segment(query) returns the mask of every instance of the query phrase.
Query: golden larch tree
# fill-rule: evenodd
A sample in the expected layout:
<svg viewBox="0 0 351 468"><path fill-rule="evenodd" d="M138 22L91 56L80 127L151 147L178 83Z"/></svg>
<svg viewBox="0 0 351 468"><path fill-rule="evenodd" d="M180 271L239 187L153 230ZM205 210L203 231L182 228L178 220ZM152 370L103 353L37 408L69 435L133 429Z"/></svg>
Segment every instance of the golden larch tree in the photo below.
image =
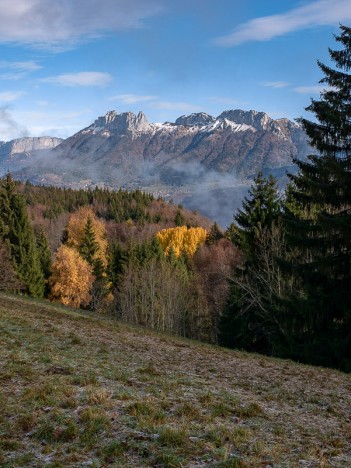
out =
<svg viewBox="0 0 351 468"><path fill-rule="evenodd" d="M172 249L177 258L184 252L189 256L193 256L199 246L206 241L207 232L203 227L191 228L184 226L174 228L164 229L158 232L156 236L163 250L168 255L171 249Z"/></svg>
<svg viewBox="0 0 351 468"><path fill-rule="evenodd" d="M97 218L92 208L86 206L80 208L70 216L66 229L67 239L66 245L79 251L85 234L85 228L89 219L91 220L92 228L94 232L97 247L95 255L95 260L100 259L105 269L107 265L107 256L108 244L106 236L105 224Z"/></svg>
<svg viewBox="0 0 351 468"><path fill-rule="evenodd" d="M81 306L87 306L91 299L90 293L93 283L94 277L92 272L92 268L87 261L82 258L75 249L71 248L66 245L61 245L56 253L55 260L52 267L52 274L49 280L51 291L50 298L52 301L59 302L65 305L78 308Z"/></svg>

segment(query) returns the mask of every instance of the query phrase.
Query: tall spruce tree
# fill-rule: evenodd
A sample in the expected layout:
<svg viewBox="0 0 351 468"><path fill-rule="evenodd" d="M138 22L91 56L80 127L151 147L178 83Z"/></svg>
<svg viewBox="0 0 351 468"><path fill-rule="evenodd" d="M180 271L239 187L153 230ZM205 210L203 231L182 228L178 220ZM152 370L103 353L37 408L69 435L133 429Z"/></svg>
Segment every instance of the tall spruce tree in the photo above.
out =
<svg viewBox="0 0 351 468"><path fill-rule="evenodd" d="M236 240L239 246L244 252L249 260L253 260L255 256L255 252L262 236L264 229L270 229L278 217L281 212L281 205L276 180L271 175L266 179L261 172L259 172L252 185L249 191L249 197L245 197L243 203L242 208L235 217L235 221L238 223L239 227Z"/></svg>
<svg viewBox="0 0 351 468"><path fill-rule="evenodd" d="M101 253L99 244L97 240L92 218L88 215L79 247L79 252L82 258L86 260L93 269L94 281L91 290L91 300L89 306L90 309L95 310L102 310L106 305L104 301L108 295L110 289L105 265L100 255Z"/></svg>
<svg viewBox="0 0 351 468"><path fill-rule="evenodd" d="M107 269L108 277L112 284L113 288L118 288L120 283L120 279L128 257L128 253L124 250L122 246L118 240L115 240L112 245L110 251L108 267Z"/></svg>
<svg viewBox="0 0 351 468"><path fill-rule="evenodd" d="M325 76L319 81L326 85L326 91L322 92L319 100L312 99L306 110L314 114L314 122L301 117L300 121L318 155L311 155L306 162L295 160L299 170L297 174L290 176L293 185L292 194L295 201L295 210L287 209L287 220L290 243L297 248L298 259L293 266L293 271L301 277L304 287L299 299L295 296L290 304L291 310L295 310L296 318L299 322L301 333L299 347L296 351L296 357L314 362L351 369L351 74L351 28L340 25L341 33L334 38L341 46L341 50L329 50L331 60L335 64L336 70L320 62L317 63Z"/></svg>
<svg viewBox="0 0 351 468"><path fill-rule="evenodd" d="M36 235L36 242L38 254L39 261L44 278L45 282L45 296L49 295L49 285L48 280L52 273L52 254L44 227L40 226L39 230Z"/></svg>
<svg viewBox="0 0 351 468"><path fill-rule="evenodd" d="M52 254L44 227L40 226L39 230L36 236L36 241L38 252L39 259L42 271L44 275L45 279L48 279L52 272L51 270L52 264Z"/></svg>
<svg viewBox="0 0 351 468"><path fill-rule="evenodd" d="M4 242L0 240L0 290L16 292L25 290L25 285L19 278L14 268L13 263L8 245Z"/></svg>
<svg viewBox="0 0 351 468"><path fill-rule="evenodd" d="M209 245L210 245L218 241L224 237L224 235L220 229L217 223L215 222L211 227L211 228L207 235L206 240L206 244Z"/></svg>
<svg viewBox="0 0 351 468"><path fill-rule="evenodd" d="M7 228L2 218L2 216L0 216L0 241L2 240L6 232L7 232ZM0 200L2 197L1 192L0 193ZM1 187L0 189L1 190Z"/></svg>
<svg viewBox="0 0 351 468"><path fill-rule="evenodd" d="M45 285L43 274L41 268L33 229L30 223L27 212L24 197L16 192L15 184L10 175L8 174L2 184L2 189L0 192L0 212L2 220L6 227L6 231L3 237L10 249L12 259L16 270L20 278L25 284L29 293L34 296L39 297L43 297Z"/></svg>
<svg viewBox="0 0 351 468"><path fill-rule="evenodd" d="M84 233L81 242L79 246L79 252L84 259L92 266L94 270L95 275L95 269L97 265L101 266L97 256L99 250L99 246L97 242L91 217L89 216L87 219L84 229ZM97 269L100 270L100 268Z"/></svg>
<svg viewBox="0 0 351 468"><path fill-rule="evenodd" d="M270 175L267 179L259 172L249 192L249 197L245 197L242 208L235 217L235 221L240 225L232 228L230 236L233 242L239 246L245 256L245 261L242 268L234 270L232 276L231 297L221 319L219 342L224 345L240 347L253 351L257 351L271 354L282 334L282 327L275 308L274 299L280 278L278 268L275 262L276 251L280 249L280 226L278 222L281 212L281 203L275 179Z"/></svg>

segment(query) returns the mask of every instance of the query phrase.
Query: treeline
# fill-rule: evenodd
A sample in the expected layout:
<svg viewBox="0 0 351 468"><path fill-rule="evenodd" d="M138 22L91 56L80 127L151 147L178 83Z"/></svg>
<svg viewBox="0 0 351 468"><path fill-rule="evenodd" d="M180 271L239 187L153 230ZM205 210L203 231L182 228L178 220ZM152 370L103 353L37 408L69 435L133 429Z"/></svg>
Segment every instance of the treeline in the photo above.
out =
<svg viewBox="0 0 351 468"><path fill-rule="evenodd" d="M290 183L282 197L278 193L274 179L265 179L259 174L249 195L235 219L236 223L231 230L233 242L245 253L245 264L243 269L233 272L231 298L222 319L221 343L228 345L311 363L337 367L351 372L351 138L350 115L351 79L351 29L341 25L341 34L336 39L342 47L341 51L330 50L330 57L336 65L337 71L319 62L324 77L321 81L328 89L321 94L320 100L312 100L307 110L314 114L316 120L299 119L319 155L312 155L306 162L295 160L298 170L297 175L290 175Z"/></svg>
<svg viewBox="0 0 351 468"><path fill-rule="evenodd" d="M113 220L118 223L131 219L131 220L151 222L151 216L147 209L151 204L154 199L153 195L137 190L128 192L123 190L113 191L107 189L96 187L93 189L77 189L39 186L35 186L28 182L25 185L19 184L20 189L24 196L28 205L32 206L39 205L44 205L43 215L46 219L55 219L63 213L72 212L83 206L89 205L94 207L96 212L102 217ZM156 222L161 220L156 218Z"/></svg>
<svg viewBox="0 0 351 468"><path fill-rule="evenodd" d="M195 214L161 201L155 201L149 196L136 191L131 195L125 192L110 193L106 190L95 189L87 192L35 186L14 182L8 174L0 183L0 211L4 226L0 233L1 247L5 261L0 266L0 289L21 291L36 297L44 297L68 306L88 308L97 312L108 312L126 321L151 327L156 329L211 342L217 342L219 318L229 291L227 279L234 264L241 256L229 239L224 239L216 224L209 230L197 226L199 219ZM157 209L162 219L148 224L144 215L133 220L128 218L122 222L111 220L108 213L111 200L116 204L118 197L124 201L124 207L129 201L136 209ZM60 212L55 219L48 219L45 215L48 203L49 207L60 205ZM50 228L52 224L58 229L54 236L60 240L55 244ZM216 281L216 289L212 291L209 287L209 277ZM65 222L57 225L58 218Z"/></svg>

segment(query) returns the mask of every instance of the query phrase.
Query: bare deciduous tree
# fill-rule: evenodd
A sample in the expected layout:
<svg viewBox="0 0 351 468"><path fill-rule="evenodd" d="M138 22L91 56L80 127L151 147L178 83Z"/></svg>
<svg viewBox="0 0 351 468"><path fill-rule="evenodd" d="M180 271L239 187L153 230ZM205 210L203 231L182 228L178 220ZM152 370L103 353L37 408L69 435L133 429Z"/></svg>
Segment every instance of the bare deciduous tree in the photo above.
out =
<svg viewBox="0 0 351 468"><path fill-rule="evenodd" d="M116 313L121 319L131 323L140 324L159 330L193 338L208 340L208 317L200 296L195 289L195 283L185 267L183 268L171 265L167 259L158 260L153 258L144 265L136 265L132 262L126 267L122 277L119 290L116 294Z"/></svg>
<svg viewBox="0 0 351 468"><path fill-rule="evenodd" d="M256 321L255 326L262 326L266 334L278 332L287 339L291 328L291 318L287 317L278 306L279 301L291 296L296 280L292 275L283 274L281 266L278 259L287 258L292 252L288 252L283 228L278 221L269 228L264 228L257 243L256 258L255 262L247 265L245 269L237 270L237 274L230 276L230 281L236 285L241 292L239 303L240 316L255 317ZM275 307L271 306L275 303Z"/></svg>

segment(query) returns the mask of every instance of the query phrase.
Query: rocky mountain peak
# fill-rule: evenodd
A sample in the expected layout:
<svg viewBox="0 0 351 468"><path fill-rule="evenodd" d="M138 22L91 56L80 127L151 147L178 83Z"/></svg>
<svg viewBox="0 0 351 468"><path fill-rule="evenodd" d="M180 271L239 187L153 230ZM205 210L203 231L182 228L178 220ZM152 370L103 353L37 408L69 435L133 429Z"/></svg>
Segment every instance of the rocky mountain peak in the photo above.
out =
<svg viewBox="0 0 351 468"><path fill-rule="evenodd" d="M300 125L297 123L292 121L287 118L281 118L274 121L277 122L279 124L292 131L300 128Z"/></svg>
<svg viewBox="0 0 351 468"><path fill-rule="evenodd" d="M220 114L217 119L222 120L226 119L238 124L245 124L253 127L259 130L266 130L270 129L273 121L266 113L262 112L258 112L253 110L247 111L237 109L235 110L231 110L225 111Z"/></svg>
<svg viewBox="0 0 351 468"><path fill-rule="evenodd" d="M103 134L107 132L108 134L115 133L124 134L128 132L144 132L150 130L151 127L144 113L140 112L136 115L131 112L126 112L118 114L116 111L108 111L105 116L100 117L90 126L85 129L84 132L103 133Z"/></svg>
<svg viewBox="0 0 351 468"><path fill-rule="evenodd" d="M9 155L8 154L12 155L22 153L28 153L34 151L54 148L60 144L64 139L53 137L44 136L42 137L25 137L17 139L12 140L8 142L0 142L0 156L3 154Z"/></svg>
<svg viewBox="0 0 351 468"><path fill-rule="evenodd" d="M117 115L116 111L108 111L105 116L105 121L107 126L108 125L115 120L115 119Z"/></svg>
<svg viewBox="0 0 351 468"><path fill-rule="evenodd" d="M212 116L206 113L202 112L200 113L193 113L189 115L184 115L178 118L175 122L176 125L193 126L205 126L215 122L216 119Z"/></svg>
<svg viewBox="0 0 351 468"><path fill-rule="evenodd" d="M179 117L175 123L149 124L144 113L121 112L111 111L100 117L91 125L68 138L51 151L21 153L13 157L13 149L0 144L0 170L13 172L25 180L28 179L35 183L43 183L85 187L102 183L112 187L146 187L162 185L171 186L174 194L183 192L180 188L201 181L199 174L207 174L213 185L212 175L217 174L224 175L226 180L240 181L245 184L261 170L284 179L286 173L292 166L291 156L304 160L311 151L307 138L301 127L286 119L273 119L263 112L238 110L226 110L216 118L204 113L196 113ZM33 143L28 140L22 150L26 150Z"/></svg>

